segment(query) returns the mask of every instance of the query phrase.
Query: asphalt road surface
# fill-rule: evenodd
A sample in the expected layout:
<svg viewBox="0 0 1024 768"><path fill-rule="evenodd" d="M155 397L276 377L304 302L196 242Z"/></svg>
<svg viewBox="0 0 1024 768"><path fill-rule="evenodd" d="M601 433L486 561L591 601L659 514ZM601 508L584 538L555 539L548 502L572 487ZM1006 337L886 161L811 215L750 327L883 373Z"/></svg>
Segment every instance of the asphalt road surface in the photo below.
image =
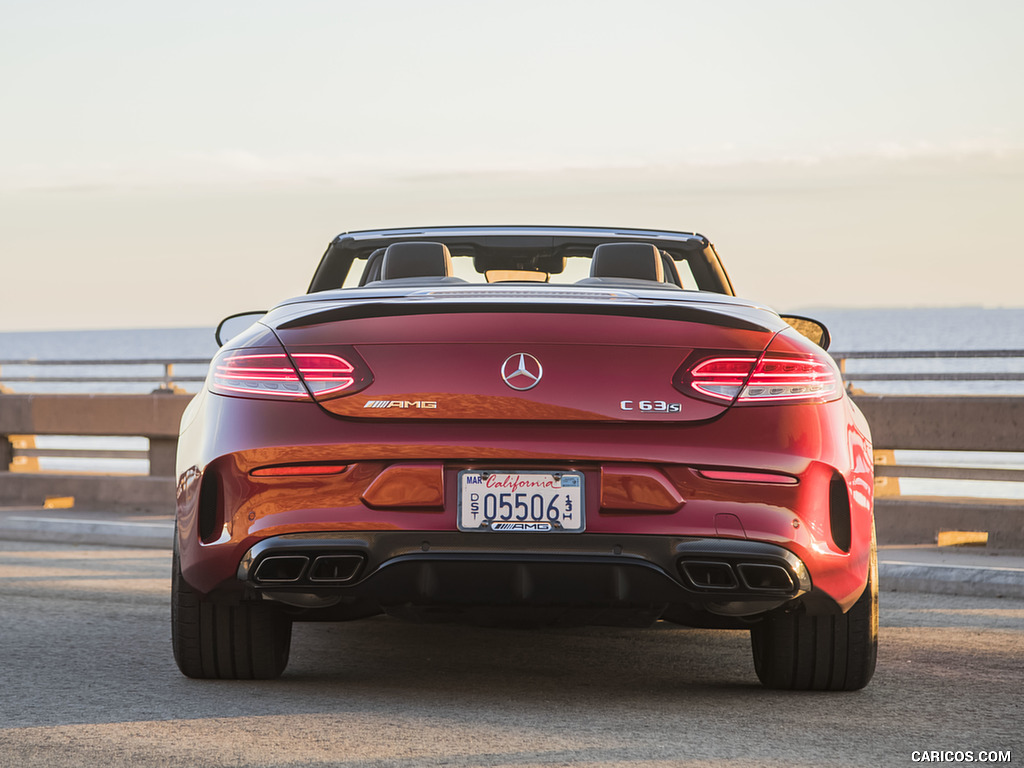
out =
<svg viewBox="0 0 1024 768"><path fill-rule="evenodd" d="M71 766L345 766L628 766L910 766L925 762L1024 764L1024 601L883 593L880 662L874 680L864 691L845 694L782 693L762 690L754 676L747 633L665 627L648 630L594 628L523 631L406 624L383 618L347 624L298 624L295 629L291 664L281 680L266 682L191 681L178 674L169 643L169 552L0 541L0 767Z"/></svg>

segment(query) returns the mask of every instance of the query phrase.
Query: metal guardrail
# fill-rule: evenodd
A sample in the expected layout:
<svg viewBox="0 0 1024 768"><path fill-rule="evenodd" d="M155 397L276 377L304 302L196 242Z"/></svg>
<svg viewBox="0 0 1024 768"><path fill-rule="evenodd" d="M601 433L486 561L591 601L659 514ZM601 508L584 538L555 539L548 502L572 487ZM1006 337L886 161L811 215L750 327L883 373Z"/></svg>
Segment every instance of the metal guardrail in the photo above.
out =
<svg viewBox="0 0 1024 768"><path fill-rule="evenodd" d="M210 358L183 358L171 360L165 359L136 358L132 359L53 360L23 359L0 360L0 386L15 383L45 384L50 383L150 383L166 389L173 389L176 384L204 382L205 375L176 375L174 369L176 365L209 366ZM162 368L163 374L111 375L109 373L79 372L74 375L53 375L45 371L37 375L4 376L4 367L23 367L36 370L50 368L95 369L157 367Z"/></svg>
<svg viewBox="0 0 1024 768"><path fill-rule="evenodd" d="M895 361L944 360L1019 360L1024 367L1024 350L925 350L889 351L871 351L831 352L848 384L855 382L940 381L1024 381L1024 369L1017 371L948 371L912 372L868 371L851 370L847 363L853 360Z"/></svg>
<svg viewBox="0 0 1024 768"><path fill-rule="evenodd" d="M831 352L836 359L842 358L849 359L906 359L929 358L1024 358L1024 350L1015 350L998 349L994 350L901 350Z"/></svg>

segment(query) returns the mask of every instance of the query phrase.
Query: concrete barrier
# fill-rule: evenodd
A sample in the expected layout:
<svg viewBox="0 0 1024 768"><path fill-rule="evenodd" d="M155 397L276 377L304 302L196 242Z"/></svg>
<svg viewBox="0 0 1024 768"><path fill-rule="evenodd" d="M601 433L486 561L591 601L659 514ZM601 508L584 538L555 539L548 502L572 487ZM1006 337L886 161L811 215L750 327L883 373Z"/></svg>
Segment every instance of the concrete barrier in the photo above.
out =
<svg viewBox="0 0 1024 768"><path fill-rule="evenodd" d="M1024 481L1024 470L943 466L903 466L893 463L893 453L897 450L1008 452L1024 452L1024 397L1000 396L945 396L855 395L854 399L870 422L876 457L876 488L875 507L879 541L889 544L935 543L939 532L952 530L987 532L990 548L1024 549L1024 501L968 498L909 497L899 494L898 478L919 477L950 479Z"/></svg>
<svg viewBox="0 0 1024 768"><path fill-rule="evenodd" d="M26 506L41 505L46 496L74 496L78 507L126 507L161 511L172 508L174 496L174 459L179 421L191 395L161 393L146 395L0 395L0 504ZM940 530L972 530L989 532L989 546L1004 548L1024 548L1024 502L901 496L896 491L899 477L1024 480L1024 470L973 469L964 467L901 467L891 462L892 451L903 449L951 451L1024 451L1024 397L977 397L856 395L854 399L870 421L876 450L876 467L880 490L876 494L876 515L880 542L891 544L934 543ZM9 437L26 435L142 436L148 438L149 475L71 474L5 471L18 453ZM47 452L34 450L33 457Z"/></svg>
<svg viewBox="0 0 1024 768"><path fill-rule="evenodd" d="M175 483L175 455L180 418L192 395L161 393L146 395L34 395L0 394L0 503L8 505L41 505L47 496L74 496L76 506L87 508L112 506L164 511L173 507ZM140 436L148 439L149 476L86 473L6 472L18 453L10 439L12 435ZM67 452L31 450L32 455L67 455ZM119 451L104 451L105 456L130 453ZM72 452L77 456L87 452Z"/></svg>
<svg viewBox="0 0 1024 768"><path fill-rule="evenodd" d="M871 427L875 449L905 449L959 451L1024 451L1024 397L1002 396L956 396L854 395L853 399L865 414Z"/></svg>

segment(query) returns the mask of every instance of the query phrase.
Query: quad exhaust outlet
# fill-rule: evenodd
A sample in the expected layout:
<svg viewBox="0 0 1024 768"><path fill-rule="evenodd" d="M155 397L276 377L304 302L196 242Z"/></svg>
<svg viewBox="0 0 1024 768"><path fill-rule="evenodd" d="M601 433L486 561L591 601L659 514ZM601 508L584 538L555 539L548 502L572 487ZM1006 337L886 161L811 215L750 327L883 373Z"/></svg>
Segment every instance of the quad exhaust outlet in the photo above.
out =
<svg viewBox="0 0 1024 768"><path fill-rule="evenodd" d="M684 579L693 587L702 591L728 591L739 590L770 593L792 593L797 587L797 583L788 569L781 565L766 563L732 563L725 561L681 559L678 564L679 570Z"/></svg>
<svg viewBox="0 0 1024 768"><path fill-rule="evenodd" d="M312 555L301 554L291 555L270 555L260 559L252 572L251 580L260 585L278 585L308 583L313 584L343 584L354 580L365 560L363 555L356 553L343 553L344 554Z"/></svg>

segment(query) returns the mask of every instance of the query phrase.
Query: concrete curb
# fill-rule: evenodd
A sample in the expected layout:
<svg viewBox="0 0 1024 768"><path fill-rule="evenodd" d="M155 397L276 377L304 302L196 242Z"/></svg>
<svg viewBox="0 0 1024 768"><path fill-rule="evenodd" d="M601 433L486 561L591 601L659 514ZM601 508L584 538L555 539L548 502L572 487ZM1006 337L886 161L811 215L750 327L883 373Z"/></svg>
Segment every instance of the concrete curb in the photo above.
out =
<svg viewBox="0 0 1024 768"><path fill-rule="evenodd" d="M944 563L935 565L917 562L890 561L879 563L879 588L884 591L915 592L981 597L995 597L1024 598L1024 568L1000 566L961 565Z"/></svg>
<svg viewBox="0 0 1024 768"><path fill-rule="evenodd" d="M167 549L172 547L174 524L172 519L158 519L142 522L80 517L80 513L64 516L56 510L45 515L38 514L6 515L0 516L0 539L39 542Z"/></svg>

